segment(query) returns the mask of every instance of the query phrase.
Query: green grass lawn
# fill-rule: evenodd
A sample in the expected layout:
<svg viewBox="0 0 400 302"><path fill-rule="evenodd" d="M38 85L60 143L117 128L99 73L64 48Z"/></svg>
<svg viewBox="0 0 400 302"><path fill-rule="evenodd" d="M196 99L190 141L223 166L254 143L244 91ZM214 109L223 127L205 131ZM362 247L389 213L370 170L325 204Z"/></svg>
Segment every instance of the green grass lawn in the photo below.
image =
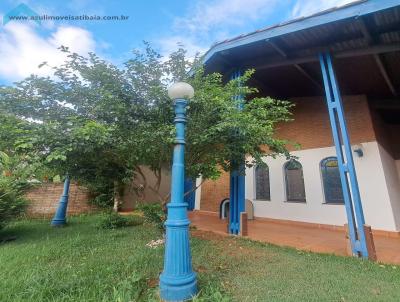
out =
<svg viewBox="0 0 400 302"><path fill-rule="evenodd" d="M160 238L162 234L154 228L144 225L114 230L105 230L97 228L101 216L84 216L72 218L68 227L59 229L50 227L48 221L19 221L0 232L0 238L15 235L18 240L0 245L0 301L131 301L158 301L158 276L162 269L163 257L163 248L151 249L145 246L149 241ZM400 267L377 264L356 259L300 252L296 250L258 243L236 238L224 237L193 230L192 247L194 269L198 272L200 293L196 301L378 301L400 301Z"/></svg>

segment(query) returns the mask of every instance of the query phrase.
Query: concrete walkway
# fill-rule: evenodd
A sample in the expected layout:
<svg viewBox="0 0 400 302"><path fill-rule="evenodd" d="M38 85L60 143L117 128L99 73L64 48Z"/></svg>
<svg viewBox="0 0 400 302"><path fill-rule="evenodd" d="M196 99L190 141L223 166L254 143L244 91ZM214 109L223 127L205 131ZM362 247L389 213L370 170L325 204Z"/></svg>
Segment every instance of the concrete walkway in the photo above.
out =
<svg viewBox="0 0 400 302"><path fill-rule="evenodd" d="M250 220L248 226L248 237L255 240L271 243L276 245L293 247L302 250L323 253L330 253L343 256L347 255L346 250L346 246L345 231L337 230L324 229L306 226L293 225L255 219L257 220ZM395 264L400 264L400 238L391 238L383 236L374 235L374 239L378 260L379 262ZM194 224L199 230L210 231L221 234L227 235L227 220L220 220L216 214L206 212L197 211L188 213L193 226Z"/></svg>

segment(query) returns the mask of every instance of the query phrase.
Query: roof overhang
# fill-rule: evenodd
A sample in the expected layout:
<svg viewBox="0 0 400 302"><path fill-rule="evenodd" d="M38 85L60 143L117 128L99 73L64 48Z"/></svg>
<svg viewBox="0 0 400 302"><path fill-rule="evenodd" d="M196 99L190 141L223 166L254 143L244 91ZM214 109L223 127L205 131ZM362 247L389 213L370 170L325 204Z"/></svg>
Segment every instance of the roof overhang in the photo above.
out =
<svg viewBox="0 0 400 302"><path fill-rule="evenodd" d="M219 72L227 76L235 69L255 68L254 84L265 94L283 98L299 96L315 96L324 94L318 60L318 54L328 51L333 54L340 85L344 94L364 94L376 98L388 98L396 96L400 93L400 32L400 0L363 0L338 8L331 9L308 17L287 22L228 40L215 45L205 55L205 72Z"/></svg>
<svg viewBox="0 0 400 302"><path fill-rule="evenodd" d="M293 33L321 25L339 21L351 18L356 18L380 11L400 5L400 0L361 0L342 7L338 9L336 8L321 12L308 17L304 17L263 29L215 44L208 50L204 57L204 63L206 63L217 53L241 46L246 45L260 41L263 41L284 35Z"/></svg>

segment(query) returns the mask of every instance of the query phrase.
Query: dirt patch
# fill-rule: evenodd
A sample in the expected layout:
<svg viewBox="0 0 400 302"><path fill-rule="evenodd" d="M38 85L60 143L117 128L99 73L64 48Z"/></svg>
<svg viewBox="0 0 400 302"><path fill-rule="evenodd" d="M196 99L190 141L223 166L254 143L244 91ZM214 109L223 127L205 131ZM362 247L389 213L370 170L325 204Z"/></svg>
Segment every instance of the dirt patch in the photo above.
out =
<svg viewBox="0 0 400 302"><path fill-rule="evenodd" d="M250 240L244 240L240 237L231 236L227 234L225 235L208 231L197 230L193 230L191 233L193 237L205 240L211 241L219 252L224 253L234 258L241 258L245 257L247 258L256 259L262 257L269 257L273 258L273 253L251 246L253 242Z"/></svg>
<svg viewBox="0 0 400 302"><path fill-rule="evenodd" d="M224 235L215 233L210 231L206 231L195 229L197 230L192 230L191 233L192 236L198 238L213 241L218 241L230 239L228 234Z"/></svg>
<svg viewBox="0 0 400 302"><path fill-rule="evenodd" d="M194 271L195 270L197 273L201 273L208 272L208 269L206 267L199 265L201 266L195 267Z"/></svg>
<svg viewBox="0 0 400 302"><path fill-rule="evenodd" d="M158 286L159 280L155 278L151 278L153 279L148 279L147 282L147 286L150 288L154 288Z"/></svg>

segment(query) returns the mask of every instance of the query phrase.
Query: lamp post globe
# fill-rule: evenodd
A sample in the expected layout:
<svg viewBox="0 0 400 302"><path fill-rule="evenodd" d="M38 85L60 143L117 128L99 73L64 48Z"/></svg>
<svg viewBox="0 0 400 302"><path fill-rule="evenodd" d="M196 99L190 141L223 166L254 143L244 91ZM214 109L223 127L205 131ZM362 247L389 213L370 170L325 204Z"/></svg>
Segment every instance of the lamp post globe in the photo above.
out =
<svg viewBox="0 0 400 302"><path fill-rule="evenodd" d="M181 99L190 99L194 97L194 91L193 87L189 84L184 82L178 82L171 85L168 89L168 95L172 100Z"/></svg>
<svg viewBox="0 0 400 302"><path fill-rule="evenodd" d="M176 136L173 156L173 160L171 180L171 199L167 206L168 211L167 215L167 219L165 223L166 231L164 266L163 272L160 276L160 295L163 300L168 301L183 301L188 300L197 294L197 282L196 273L193 273L189 237L189 227L190 221L188 220L187 211L188 204L184 202L184 181L185 177L184 154L185 139L186 107L189 99L194 97L194 88L185 82L178 82L169 87L168 92L169 97L174 100Z"/></svg>

